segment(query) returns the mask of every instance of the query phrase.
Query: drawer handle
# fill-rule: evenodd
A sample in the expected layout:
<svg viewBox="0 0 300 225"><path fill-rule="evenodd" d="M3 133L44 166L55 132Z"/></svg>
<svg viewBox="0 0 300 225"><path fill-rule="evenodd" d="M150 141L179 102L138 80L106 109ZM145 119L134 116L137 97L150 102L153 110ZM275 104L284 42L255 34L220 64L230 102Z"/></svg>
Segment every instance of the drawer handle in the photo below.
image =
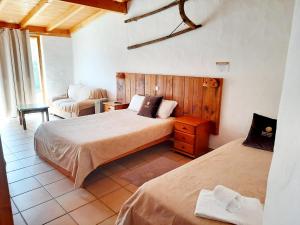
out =
<svg viewBox="0 0 300 225"><path fill-rule="evenodd" d="M186 148L184 146L180 146L184 149Z"/></svg>
<svg viewBox="0 0 300 225"><path fill-rule="evenodd" d="M182 127L183 130L187 130L187 128L186 127Z"/></svg>

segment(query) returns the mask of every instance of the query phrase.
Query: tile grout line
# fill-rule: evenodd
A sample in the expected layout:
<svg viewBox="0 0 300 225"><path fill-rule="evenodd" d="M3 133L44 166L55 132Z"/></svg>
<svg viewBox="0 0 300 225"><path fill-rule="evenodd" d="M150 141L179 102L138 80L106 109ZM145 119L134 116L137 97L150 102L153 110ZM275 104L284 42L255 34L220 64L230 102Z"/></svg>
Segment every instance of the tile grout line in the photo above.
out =
<svg viewBox="0 0 300 225"><path fill-rule="evenodd" d="M54 169L53 167L53 169L40 173L33 175L31 173L31 176L23 178L19 180L9 183L7 184L12 184L22 180L24 180L28 178L35 177L35 176L43 174L49 172L56 169ZM35 164L38 165L40 164ZM14 172L16 171L11 171Z"/></svg>
<svg viewBox="0 0 300 225"><path fill-rule="evenodd" d="M43 223L43 225L45 225L52 222L57 219L62 218L64 216L68 215L76 225L79 225L74 219L72 216L67 213L51 220L46 222L47 223Z"/></svg>
<svg viewBox="0 0 300 225"><path fill-rule="evenodd" d="M96 198L93 200L82 205L72 210L68 211L58 202L57 198L64 195L72 192L76 190L76 189L65 193L61 195L56 197L52 196L52 195L42 184L42 186L46 191L52 198L53 199L44 202L37 205L36 206L37 206L50 201L53 200L54 200L65 212L66 213L60 216L61 217L65 215L69 215L72 219L73 220L77 223L70 213L80 208L98 200L99 201L111 210L114 214L113 216L116 215L115 211L108 206L103 202L96 196L85 188L81 188L83 189ZM57 217L52 220L45 223L44 224L48 223L60 217ZM31 207L31 208L35 207L35 206ZM104 221L104 220L100 222L100 223ZM62 180L66 178L61 179ZM117 189L118 190L122 188ZM109 194L113 192L108 193ZM56 181L57 182L60 180ZM55 183L54 181L53 183ZM26 210L28 210L27 208ZM20 212L21 214L21 211Z"/></svg>
<svg viewBox="0 0 300 225"><path fill-rule="evenodd" d="M6 156L8 156L20 153L20 152L24 152L35 151L35 149L22 149L22 150L14 152L9 153L11 154L6 154Z"/></svg>
<svg viewBox="0 0 300 225"><path fill-rule="evenodd" d="M106 195L104 195L100 197L98 197L92 193L87 189L85 190L87 191L93 195L96 199L97 200L98 200L107 207L113 212L115 213L113 216L117 214L120 212L118 212L116 213L114 210L104 202L100 199L112 193L121 189L124 189L130 192L131 194L132 192L126 189L125 186L128 185L128 184L122 186L122 185L115 181L109 176L105 174L102 173L105 177L110 179L114 182L120 185L120 188L117 189L105 194ZM99 224L103 222L104 220L100 222L99 223ZM111 175L115 174L116 173L112 173ZM129 170L128 168L127 170ZM130 184L132 183L128 183Z"/></svg>
<svg viewBox="0 0 300 225"><path fill-rule="evenodd" d="M48 221L45 223L43 224L46 224L55 220L58 218L63 217L61 216L67 215L72 216L68 214L70 213L59 203L55 197L53 197L51 193L43 186L43 187L47 192L53 199L51 200L53 200L62 208L65 213L64 214L49 221ZM72 220L74 220L73 218L72 218L71 216ZM77 223L75 220L76 223L77 225ZM54 181L53 183L55 183Z"/></svg>
<svg viewBox="0 0 300 225"><path fill-rule="evenodd" d="M107 220L117 215L116 213L115 215L113 215L109 217L98 223L95 225L102 225L100 224Z"/></svg>
<svg viewBox="0 0 300 225"><path fill-rule="evenodd" d="M6 144L8 149L10 150L16 148L20 148L20 146L24 146L28 145L28 146L33 144L35 143L30 142L27 142L23 143L11 146L7 144ZM14 153L13 151L12 153Z"/></svg>
<svg viewBox="0 0 300 225"><path fill-rule="evenodd" d="M14 162L20 160L29 158L35 156L37 156L37 154L30 156L18 159L12 161L10 162ZM29 151L31 150L24 150L26 151L20 151L22 152ZM11 154L8 155L14 155L15 156L12 152ZM19 153L20 153L20 152L16 152ZM5 156L4 157L5 159Z"/></svg>
<svg viewBox="0 0 300 225"><path fill-rule="evenodd" d="M9 171L6 171L7 174L11 172L13 172L23 169L33 166L38 165L44 162L42 160L41 162L28 166L27 166L13 170ZM19 161L18 159L17 161ZM9 164L8 162L7 164Z"/></svg>
<svg viewBox="0 0 300 225"><path fill-rule="evenodd" d="M63 216L67 214L67 212L56 200L46 189L44 186L39 187L42 188L48 193L51 198L51 199L48 200L33 206L26 209L22 211L19 210L21 215L23 211L24 212L33 208L41 205L45 203L49 202L53 200L55 200L56 203L58 203L65 213L62 215L61 216ZM55 218L52 220L54 220L60 217L60 216ZM48 222L42 223L45 224L49 222L51 221L46 221ZM28 224L26 220L25 219L25 217L24 220L25 220L26 224Z"/></svg>
<svg viewBox="0 0 300 225"><path fill-rule="evenodd" d="M11 196L11 198L16 197L29 192L40 188L43 187L47 186L48 185L53 184L60 181L64 179L66 179L66 177L63 177L63 178L56 181L54 181L50 183L43 185L35 176L38 176L36 175L32 177L25 178L21 180L14 182L15 183L29 178L33 178L42 186L40 186L36 188L34 188L25 192L18 194L14 196ZM51 171L44 172L46 173L54 170L49 170ZM41 175L42 174L40 174L37 175Z"/></svg>
<svg viewBox="0 0 300 225"><path fill-rule="evenodd" d="M28 147L30 145L34 145L34 139L29 142L30 141L26 141L25 143L12 144L11 145L11 141L9 141L10 144L6 143L5 139L3 140L5 146L6 144L6 148L11 151L12 149L17 148L21 148L22 146L26 146ZM26 139L31 139L35 137L25 137L27 138L23 138ZM21 138L20 140L22 140Z"/></svg>
<svg viewBox="0 0 300 225"><path fill-rule="evenodd" d="M25 223L27 225L28 225L27 221L26 221L21 212L21 211L15 203L13 199L11 198L10 197L11 201L13 201L14 204L18 211L18 213L21 217ZM17 215L16 213L15 215ZM13 216L14 216L14 215L13 214Z"/></svg>

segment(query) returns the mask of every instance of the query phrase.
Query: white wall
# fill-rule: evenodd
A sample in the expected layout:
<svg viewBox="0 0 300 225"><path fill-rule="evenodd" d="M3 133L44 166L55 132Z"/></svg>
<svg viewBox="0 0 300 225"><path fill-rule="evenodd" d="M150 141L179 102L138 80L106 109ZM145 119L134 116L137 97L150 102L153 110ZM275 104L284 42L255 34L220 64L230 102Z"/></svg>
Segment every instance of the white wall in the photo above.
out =
<svg viewBox="0 0 300 225"><path fill-rule="evenodd" d="M108 14L100 18L73 35L74 63L74 81L108 89L111 96L115 96L115 75L117 71L150 73L209 76L219 76L225 78L221 117L221 128L219 136L211 138L211 147L215 147L236 138L247 134L251 121L252 113L256 112L273 117L277 116L291 23L293 0L256 0L246 1L224 0L191 0L186 3L186 12L194 21L203 23L204 27L176 38L138 49L127 51L126 46L168 34L181 22L177 7L168 10L140 21L124 25L124 19L155 9L170 2L169 0L133 0L128 15ZM220 73L216 67L216 61L229 61L231 64L229 73Z"/></svg>
<svg viewBox="0 0 300 225"><path fill-rule="evenodd" d="M281 99L278 120L278 125L273 159L269 176L265 209L265 214L264 225L296 225L300 224L300 218L299 214L300 204L300 140L299 136L300 118L300 66L299 62L300 56L300 0L296 1L291 37L287 61L283 91Z"/></svg>
<svg viewBox="0 0 300 225"><path fill-rule="evenodd" d="M42 36L42 44L43 60L45 80L46 86L47 98L50 99L54 96L66 93L69 84L73 83L73 57L72 40L71 38L57 37L46 36Z"/></svg>

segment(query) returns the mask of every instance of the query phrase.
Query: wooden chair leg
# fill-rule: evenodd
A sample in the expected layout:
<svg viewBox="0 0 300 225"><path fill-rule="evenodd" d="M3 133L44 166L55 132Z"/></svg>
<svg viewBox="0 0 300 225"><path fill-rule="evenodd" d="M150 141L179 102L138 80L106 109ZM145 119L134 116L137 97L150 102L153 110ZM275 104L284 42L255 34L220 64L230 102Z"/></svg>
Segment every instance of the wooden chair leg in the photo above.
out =
<svg viewBox="0 0 300 225"><path fill-rule="evenodd" d="M45 118L44 111L41 112L42 116L42 122L45 122Z"/></svg>
<svg viewBox="0 0 300 225"><path fill-rule="evenodd" d="M22 119L23 129L26 130L27 130L26 122L25 117L25 115L22 111L21 116L22 114Z"/></svg>
<svg viewBox="0 0 300 225"><path fill-rule="evenodd" d="M22 115L21 111L18 110L19 120L21 126L22 124Z"/></svg>
<svg viewBox="0 0 300 225"><path fill-rule="evenodd" d="M48 122L49 120L49 115L48 108L45 113L46 113L46 118Z"/></svg>

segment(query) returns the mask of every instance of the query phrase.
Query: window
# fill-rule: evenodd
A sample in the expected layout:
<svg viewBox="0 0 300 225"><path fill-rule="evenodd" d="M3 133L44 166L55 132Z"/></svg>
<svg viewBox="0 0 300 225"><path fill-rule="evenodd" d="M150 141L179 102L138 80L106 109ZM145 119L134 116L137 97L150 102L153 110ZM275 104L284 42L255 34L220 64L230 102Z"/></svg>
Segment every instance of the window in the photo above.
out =
<svg viewBox="0 0 300 225"><path fill-rule="evenodd" d="M33 67L34 79L34 87L36 95L37 102L41 103L45 101L44 83L43 74L42 62L41 57L41 52L40 37L38 36L31 36L30 39L31 48L32 58Z"/></svg>

